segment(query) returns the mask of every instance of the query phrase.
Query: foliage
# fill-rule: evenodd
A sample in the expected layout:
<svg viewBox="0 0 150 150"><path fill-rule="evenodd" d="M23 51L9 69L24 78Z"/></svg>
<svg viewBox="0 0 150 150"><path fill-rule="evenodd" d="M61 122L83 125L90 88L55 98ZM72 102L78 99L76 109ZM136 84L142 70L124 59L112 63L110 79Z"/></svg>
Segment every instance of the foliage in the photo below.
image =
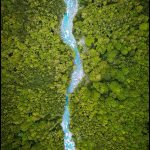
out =
<svg viewBox="0 0 150 150"><path fill-rule="evenodd" d="M84 36L87 49L80 48L84 68L86 77L74 94L71 98L71 127L77 146L77 150L110 150L114 149L129 150L133 149L137 150L141 149L146 150L148 149L148 76L148 21L149 17L145 13L144 6L139 1L133 0L130 1L126 0L105 0L107 1L99 0L81 0L80 3L81 8L74 22L74 33L76 38L79 39Z"/></svg>
<svg viewBox="0 0 150 150"><path fill-rule="evenodd" d="M86 76L71 97L70 107L71 111L71 128L78 150L114 150L118 149L125 150L148 150L148 58L148 18L146 4L137 0L80 0L80 8L74 22L74 35L78 41L81 37L85 37L85 47L80 47L80 51ZM60 38L60 28L61 20L65 11L65 6L63 0L53 0L49 1L45 0L26 0L26 1L12 0L2 1L1 11L2 13L2 41L2 59L1 63L2 71L1 115L2 116L1 123L2 129L1 133L2 149L5 150L17 149L26 150L59 150L63 149L63 133L60 125L64 109L65 97L66 89L70 81L70 75L73 68L73 55L72 51L68 46L64 44Z"/></svg>
<svg viewBox="0 0 150 150"><path fill-rule="evenodd" d="M73 64L72 61L72 55L70 49L64 44L60 38L59 30L60 26L60 20L62 17L65 10L63 1L59 0L55 1L55 0L48 1L44 0L35 1L31 0L24 1L14 0L9 0L5 1L2 1L2 71L2 92L1 96L2 100L2 150L13 149L29 149L36 150L40 149L45 150L50 149L63 149L63 133L60 125L64 109L65 95L66 88L69 82L69 76L71 72Z"/></svg>

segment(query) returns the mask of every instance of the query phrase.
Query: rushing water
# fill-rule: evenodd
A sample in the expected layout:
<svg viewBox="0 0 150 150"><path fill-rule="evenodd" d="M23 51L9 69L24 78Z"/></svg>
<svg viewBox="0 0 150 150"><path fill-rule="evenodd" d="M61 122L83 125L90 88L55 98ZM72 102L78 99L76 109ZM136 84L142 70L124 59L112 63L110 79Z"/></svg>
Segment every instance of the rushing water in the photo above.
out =
<svg viewBox="0 0 150 150"><path fill-rule="evenodd" d="M64 144L65 150L75 150L75 144L72 138L72 134L69 129L70 120L69 103L69 94L73 93L74 90L82 79L84 75L82 64L80 57L79 51L78 50L76 41L72 33L73 23L73 19L75 16L78 10L78 4L77 0L64 0L66 5L66 12L64 15L61 26L61 36L65 44L69 45L75 53L74 64L75 68L71 76L71 81L66 93L66 99L65 108L63 116L63 120L61 124L64 134Z"/></svg>

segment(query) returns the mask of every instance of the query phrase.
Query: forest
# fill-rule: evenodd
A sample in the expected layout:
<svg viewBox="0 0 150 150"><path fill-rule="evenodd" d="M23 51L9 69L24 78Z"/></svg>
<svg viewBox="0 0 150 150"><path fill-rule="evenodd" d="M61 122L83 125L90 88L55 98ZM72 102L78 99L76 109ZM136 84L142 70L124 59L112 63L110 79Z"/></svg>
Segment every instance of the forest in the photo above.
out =
<svg viewBox="0 0 150 150"><path fill-rule="evenodd" d="M78 43L78 48L82 59L85 76L75 91L70 97L70 104L71 122L70 129L73 135L77 150L148 150L149 142L149 79L149 75L148 71L149 67L149 13L148 0L78 0L79 4L79 10L74 20L73 33ZM70 75L73 69L73 64L74 54L70 47L63 43L60 34L60 27L66 5L63 0L2 0L1 3L1 146L2 150L64 150L63 136L63 132L61 127L62 117L64 110L66 88L67 88L70 82Z"/></svg>

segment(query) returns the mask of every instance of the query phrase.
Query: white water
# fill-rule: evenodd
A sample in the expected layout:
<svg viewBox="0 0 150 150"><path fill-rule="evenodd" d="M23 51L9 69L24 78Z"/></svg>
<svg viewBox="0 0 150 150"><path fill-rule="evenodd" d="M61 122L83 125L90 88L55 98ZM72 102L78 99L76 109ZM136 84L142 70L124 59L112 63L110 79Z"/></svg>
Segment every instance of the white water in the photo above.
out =
<svg viewBox="0 0 150 150"><path fill-rule="evenodd" d="M76 41L72 33L73 25L73 19L75 16L78 10L78 4L77 0L65 0L66 8L66 12L64 15L61 26L61 36L65 44L69 45L75 53L74 64L75 68L71 76L71 81L69 87L67 88L66 97L65 110L63 116L63 120L61 124L64 134L64 144L65 150L75 150L75 144L72 138L72 134L69 129L70 120L69 103L69 94L73 93L74 89L78 86L79 83L82 79L84 75L84 73L82 63L80 57L79 51L78 50Z"/></svg>

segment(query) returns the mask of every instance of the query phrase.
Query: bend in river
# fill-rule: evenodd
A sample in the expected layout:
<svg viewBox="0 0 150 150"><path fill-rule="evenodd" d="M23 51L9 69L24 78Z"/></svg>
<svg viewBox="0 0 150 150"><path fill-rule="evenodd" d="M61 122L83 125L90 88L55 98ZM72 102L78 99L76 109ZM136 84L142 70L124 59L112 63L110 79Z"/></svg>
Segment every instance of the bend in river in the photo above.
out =
<svg viewBox="0 0 150 150"><path fill-rule="evenodd" d="M61 124L64 134L64 144L65 150L75 150L75 144L72 138L72 134L69 129L70 120L69 103L69 94L73 93L74 89L78 86L79 83L82 79L84 75L84 73L81 58L80 60L80 55L78 50L76 41L72 33L73 25L73 20L78 10L78 1L76 0L65 0L66 7L66 12L64 15L61 26L61 36L65 44L69 45L75 53L74 64L75 68L72 73L71 77L71 81L69 87L67 88L66 97L65 110L63 116L63 120Z"/></svg>

